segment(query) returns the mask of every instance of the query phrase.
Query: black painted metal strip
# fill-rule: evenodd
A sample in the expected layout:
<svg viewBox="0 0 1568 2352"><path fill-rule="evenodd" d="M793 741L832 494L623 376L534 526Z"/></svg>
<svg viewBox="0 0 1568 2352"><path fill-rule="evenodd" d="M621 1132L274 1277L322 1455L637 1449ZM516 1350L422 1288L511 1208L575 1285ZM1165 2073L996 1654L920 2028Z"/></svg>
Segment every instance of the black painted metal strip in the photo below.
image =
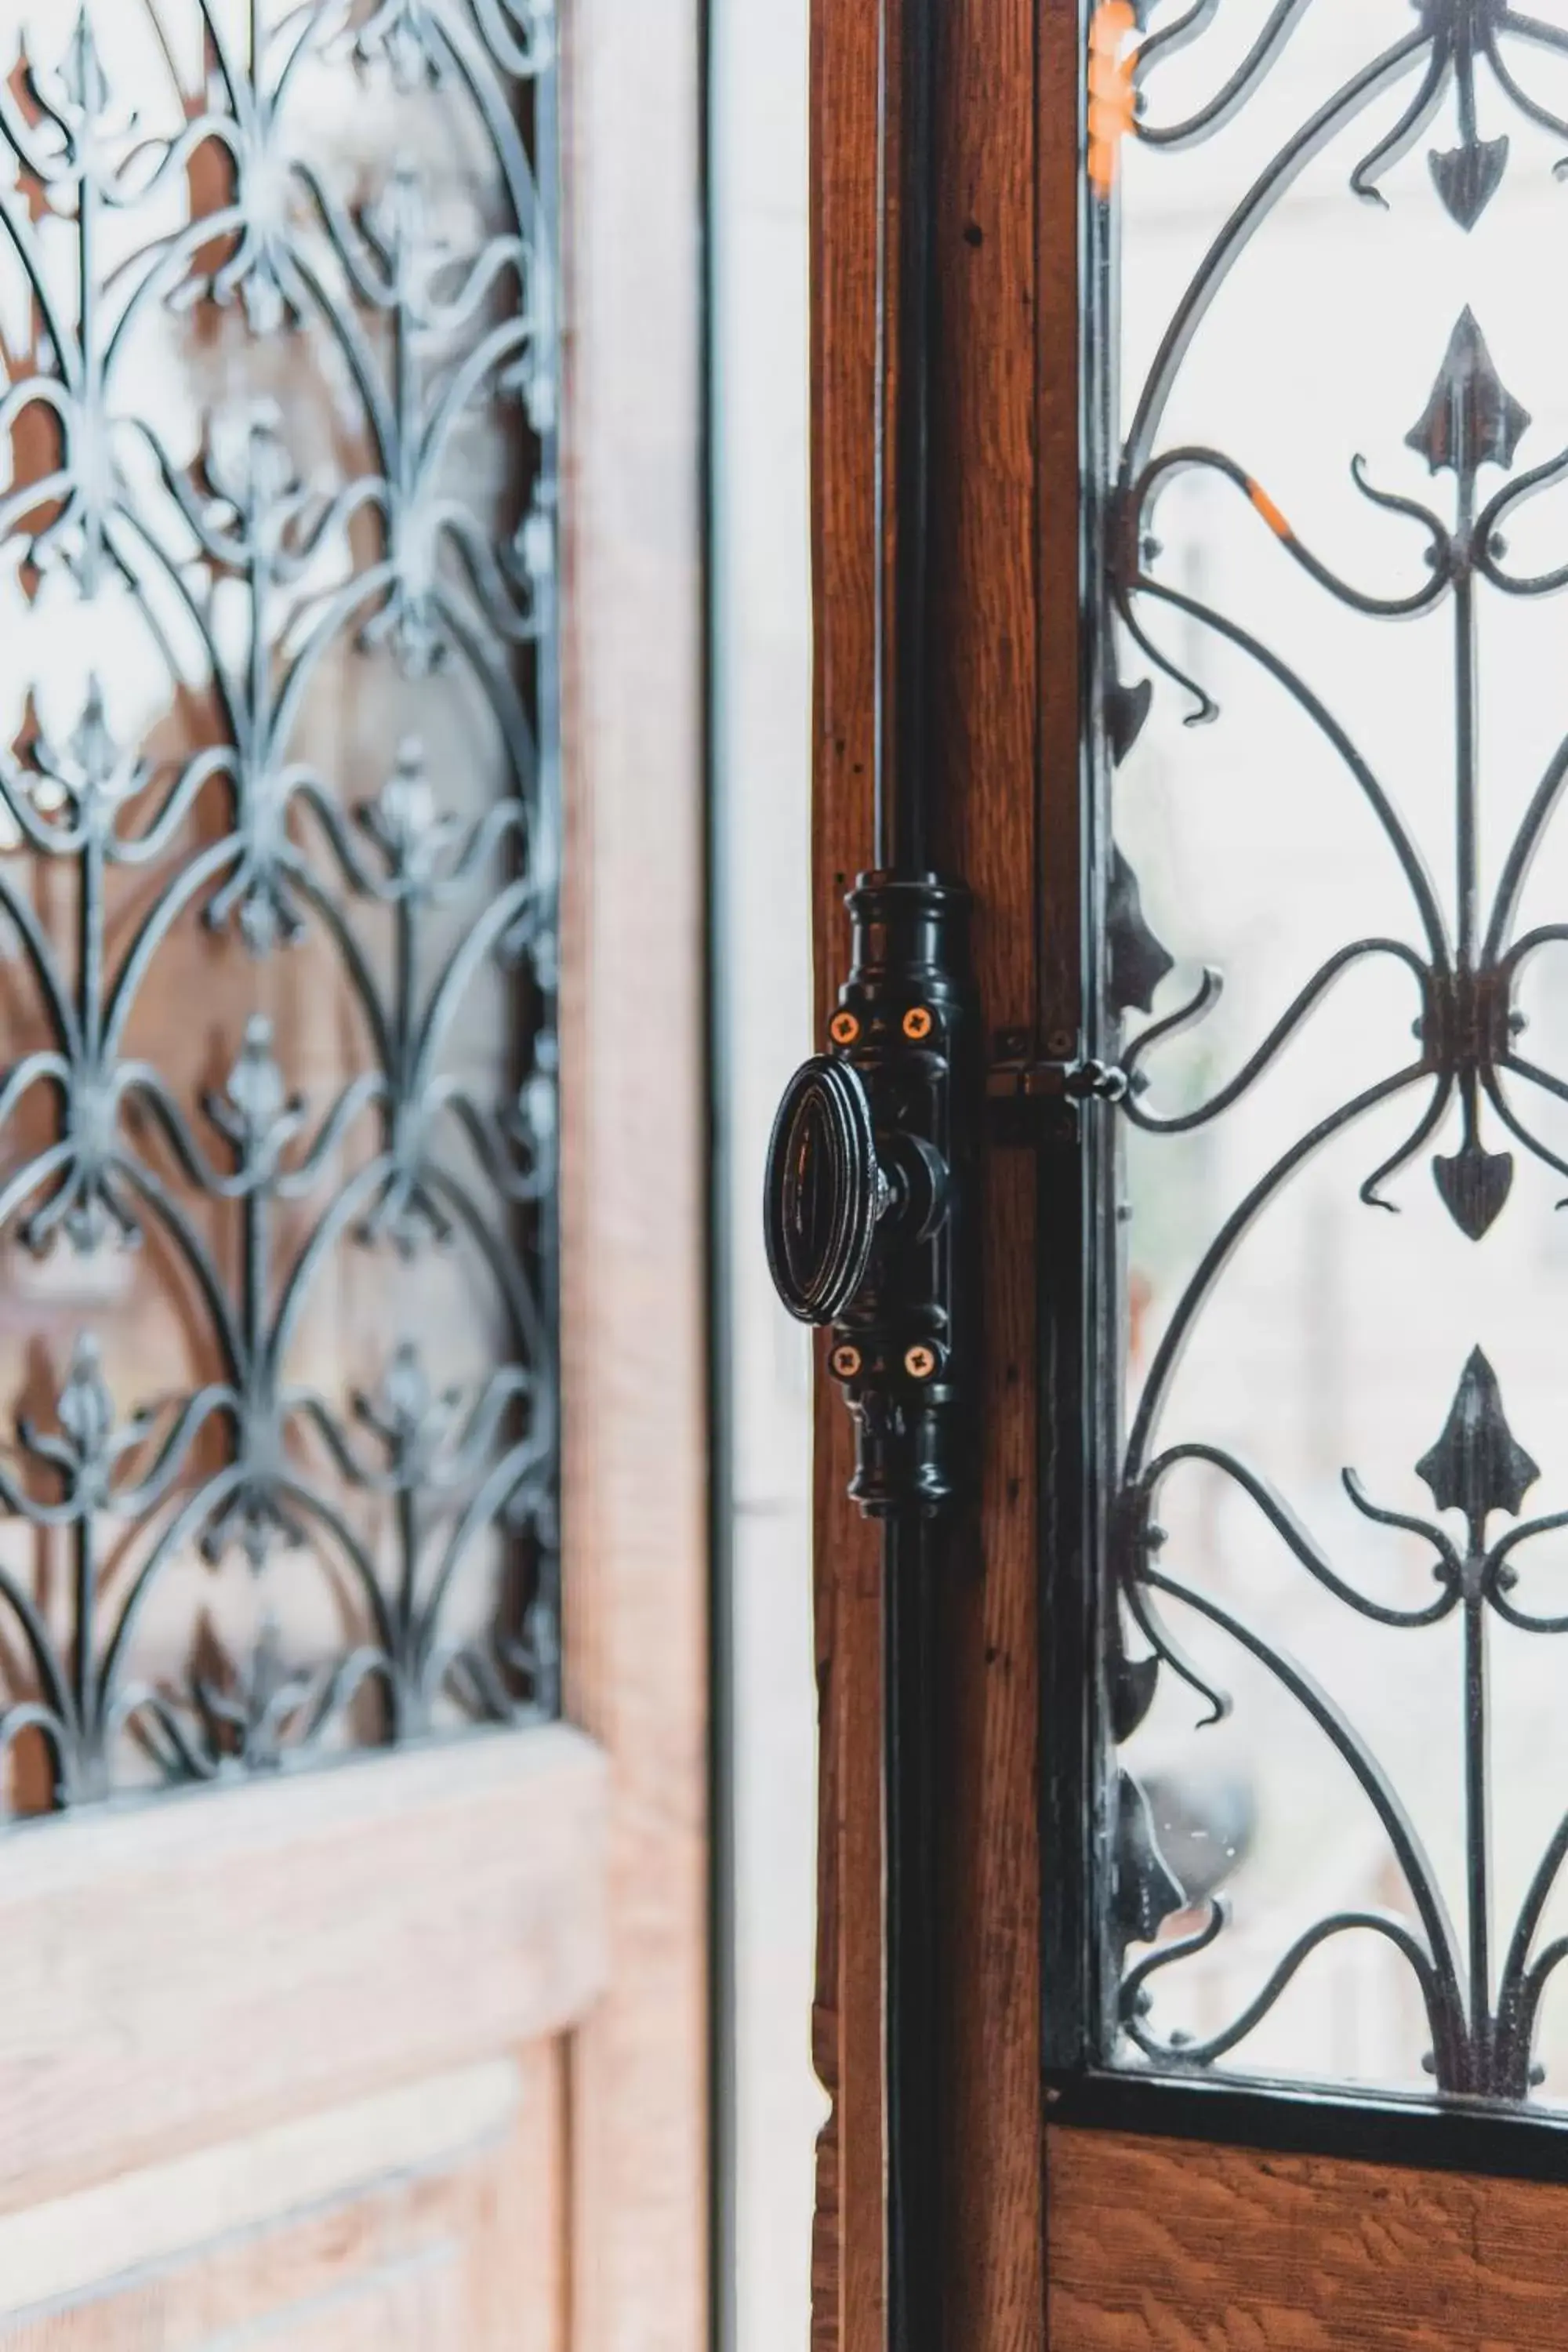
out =
<svg viewBox="0 0 1568 2352"><path fill-rule="evenodd" d="M1568 2181L1568 2136L1562 2115L1458 2098L1438 2101L1373 2096L1328 2099L1289 2084L1226 2083L1213 2079L1179 2080L1108 2072L1086 2072L1050 2076L1046 2092L1047 2120L1057 2126L1426 2169L1553 2182Z"/></svg>
<svg viewBox="0 0 1568 2352"><path fill-rule="evenodd" d="M884 1532L884 1937L888 2193L888 2339L890 2352L940 2352L943 2345L940 2093L937 1844L940 1801L939 1531L908 1504ZM878 862L899 879L919 879L929 871L932 824L929 700L933 667L931 645L931 411L936 310L933 153L937 54L935 0L901 0L894 26L884 9L884 157L893 154L897 192L884 184L884 224L892 195L898 238L893 469L895 551L889 634L893 727L884 744ZM888 122L889 48L896 47L896 121Z"/></svg>

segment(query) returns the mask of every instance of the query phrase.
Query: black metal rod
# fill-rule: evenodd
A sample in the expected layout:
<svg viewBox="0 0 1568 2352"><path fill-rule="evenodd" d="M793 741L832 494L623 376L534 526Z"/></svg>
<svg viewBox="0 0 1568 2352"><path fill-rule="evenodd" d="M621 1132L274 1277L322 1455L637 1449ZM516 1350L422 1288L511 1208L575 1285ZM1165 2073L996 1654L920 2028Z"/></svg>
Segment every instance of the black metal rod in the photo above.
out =
<svg viewBox="0 0 1568 2352"><path fill-rule="evenodd" d="M885 1776L884 1826L886 2106L888 2182L887 2313L889 2352L941 2352L944 2343L942 2271L941 1994L939 1860L938 1854L940 1683L939 1528L911 1513L889 1521L885 1528L883 1619Z"/></svg>
<svg viewBox="0 0 1568 2352"><path fill-rule="evenodd" d="M887 2315L889 2352L942 2352L942 2175L938 1851L940 1752L938 1530L909 1507L885 1525L883 1570L885 2115L887 2176ZM893 723L879 730L875 862L886 875L914 880L929 873L931 856L931 455L936 310L933 152L937 58L937 0L883 0L882 216L897 232L883 242L879 524L893 532L889 601L882 606L879 674Z"/></svg>
<svg viewBox="0 0 1568 2352"><path fill-rule="evenodd" d="M930 867L931 441L937 296L933 173L938 0L884 0L882 14L882 243L879 310L880 330L878 497L879 530L892 529L891 599L881 605L879 676L894 724L879 728L876 791L874 864L884 872L916 879Z"/></svg>

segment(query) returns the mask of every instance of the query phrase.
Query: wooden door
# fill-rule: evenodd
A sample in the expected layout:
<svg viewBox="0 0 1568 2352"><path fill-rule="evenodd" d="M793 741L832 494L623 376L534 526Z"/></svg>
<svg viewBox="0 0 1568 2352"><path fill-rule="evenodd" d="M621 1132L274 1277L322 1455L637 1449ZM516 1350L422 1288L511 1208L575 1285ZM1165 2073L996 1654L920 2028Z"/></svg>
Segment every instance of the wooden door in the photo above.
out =
<svg viewBox="0 0 1568 2352"><path fill-rule="evenodd" d="M690 8L599 0L146 0L77 8L0 6L0 243L4 994L0 1715L5 1990L0 2051L0 2340L21 2347L696 2347L706 2332L705 1650L697 23Z"/></svg>
<svg viewBox="0 0 1568 2352"><path fill-rule="evenodd" d="M822 0L816 13L817 953L825 1026L845 973L841 892L872 840L883 591L905 516L878 458L899 320L900 54L933 38L931 658L938 866L971 885L993 1096L1007 1098L985 1141L978 1496L950 1528L936 1782L945 1793L939 1953L940 2342L969 2347L1549 2347L1568 2332L1557 1877L1568 1780L1557 1724L1553 1531L1562 1503L1553 977L1564 899L1552 829L1566 719L1549 641L1562 570L1560 372L1542 344L1538 277L1556 249L1568 23L1489 7L1225 7L992 0L862 11ZM826 1376L819 1402L817 1585L824 1703L819 2065L832 2101L818 2182L817 2340L858 2352L887 2343L879 1541L844 1501L852 1432Z"/></svg>

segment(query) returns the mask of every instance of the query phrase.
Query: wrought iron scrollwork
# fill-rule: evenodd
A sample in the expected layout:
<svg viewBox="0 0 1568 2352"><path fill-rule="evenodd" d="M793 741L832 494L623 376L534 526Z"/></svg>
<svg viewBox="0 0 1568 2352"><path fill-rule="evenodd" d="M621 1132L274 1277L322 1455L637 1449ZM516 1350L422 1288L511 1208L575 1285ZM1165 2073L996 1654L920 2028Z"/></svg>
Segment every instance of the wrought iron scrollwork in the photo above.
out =
<svg viewBox="0 0 1568 2352"><path fill-rule="evenodd" d="M1113 2026L1138 2053L1164 2067L1212 2066L1245 2042L1321 1945L1351 1931L1381 1936L1409 1965L1426 2010L1433 2078L1443 2092L1521 2101L1539 2076L1531 2053L1542 2000L1568 1942L1540 1942L1545 1911L1568 1853L1568 1816L1542 1855L1500 1957L1489 1939L1494 1876L1486 1664L1488 1620L1542 1637L1568 1631L1568 1620L1521 1601L1521 1554L1535 1538L1568 1525L1568 1509L1522 1519L1524 1498L1542 1474L1510 1430L1496 1374L1479 1348L1463 1366L1446 1427L1416 1468L1434 1498L1430 1520L1385 1507L1347 1470L1346 1493L1363 1517L1428 1547L1434 1590L1419 1606L1394 1607L1343 1570L1265 1478L1225 1446L1161 1441L1178 1362L1236 1250L1307 1162L1382 1106L1420 1094L1405 1141L1362 1181L1363 1203L1393 1213L1393 1181L1428 1149L1436 1193L1459 1233L1479 1244L1508 1209L1521 1150L1563 1176L1568 1163L1535 1129L1530 1101L1568 1099L1568 1080L1524 1050L1520 987L1526 966L1568 943L1568 923L1519 929L1523 883L1568 780L1568 740L1552 755L1485 896L1479 860L1479 598L1543 598L1568 585L1568 562L1530 572L1510 564L1507 533L1530 500L1568 475L1568 450L1518 468L1532 419L1498 371L1476 316L1461 310L1405 442L1453 493L1430 504L1384 488L1375 457L1353 459L1354 488L1411 533L1405 580L1373 586L1348 578L1299 534L1264 483L1222 448L1162 445L1162 425L1196 331L1234 264L1308 163L1354 131L1365 110L1415 81L1397 120L1350 171L1354 194L1383 205L1386 175L1455 95L1459 141L1429 151L1430 191L1461 231L1474 228L1510 165L1509 137L1481 138L1476 90L1484 72L1509 107L1568 142L1568 125L1531 92L1529 53L1568 54L1568 35L1496 0L1416 0L1417 25L1357 72L1299 126L1237 205L1180 298L1100 490L1104 550L1106 667L1114 636L1152 675L1108 677L1102 734L1111 763L1125 758L1148 716L1152 686L1182 691L1194 726L1218 717L1215 698L1166 647L1163 619L1243 658L1296 708L1365 803L1409 902L1414 936L1354 939L1331 952L1230 1074L1188 1108L1160 1108L1162 1047L1213 1012L1222 975L1206 967L1183 1003L1123 1038L1124 1014L1150 1011L1173 959L1147 926L1131 867L1115 848L1100 896L1100 982L1124 1087L1100 1116L1156 1136L1190 1132L1219 1118L1258 1085L1343 976L1377 959L1409 971L1417 1049L1296 1138L1222 1223L1176 1300L1143 1381L1120 1463L1110 1542L1115 1604L1108 1634L1113 1739L1130 1740L1167 1675L1188 1687L1208 1721L1226 1713L1228 1698L1179 1644L1173 1612L1222 1634L1290 1696L1349 1769L1386 1843L1410 1911L1346 1910L1311 1924L1235 2019L1200 2039L1159 2032L1152 2016L1160 1979L1225 1936L1228 1909L1217 1892L1194 1902L1163 1858L1148 1804L1123 1763L1109 1807L1113 1859L1101 1918L1120 1980ZM1196 1465L1247 1499L1305 1574L1354 1615L1398 1632L1461 1621L1463 1667L1456 1705L1466 1792L1464 1916L1457 1929L1397 1792L1347 1712L1246 1616L1167 1569L1157 1502L1170 1483ZM1447 614L1453 635L1454 873L1452 894L1440 889L1388 788L1326 699L1253 626L1163 569L1158 510L1172 483L1199 472L1236 495L1317 589L1373 625ZM1136 96L1128 134L1153 147L1182 148L1222 128L1274 69L1306 14L1299 0L1280 0L1223 87L1184 121L1159 123L1148 103L1164 59L1203 39L1219 0L1201 0L1136 29L1129 22L1124 68ZM1431 1149L1458 1105L1458 1147Z"/></svg>
<svg viewBox="0 0 1568 2352"><path fill-rule="evenodd" d="M1461 1545L1438 1524L1376 1505L1348 1469L1343 1481L1353 1504L1370 1520L1419 1538L1431 1548L1435 1599L1420 1609L1390 1608L1342 1577L1279 1496L1230 1453L1210 1444L1175 1445L1149 1465L1130 1504L1123 1591L1155 1658L1195 1686L1216 1713L1226 1706L1180 1654L1158 1611L1160 1599L1190 1608L1264 1664L1314 1720L1349 1767L1384 1828L1419 1923L1419 1933L1392 1913L1342 1912L1316 1923L1298 1938L1242 2015L1207 2041L1159 2040L1147 2026L1150 1982L1163 1969L1215 1942L1227 1921L1224 1898L1209 1897L1203 1924L1189 1937L1158 1946L1126 1974L1120 1992L1122 2028L1146 2056L1193 2065L1214 2062L1239 2044L1268 2012L1309 1957L1332 1937L1359 1930L1383 1935L1408 1959L1422 1991L1431 2038L1429 2066L1443 2091L1519 2099L1541 2077L1531 2063L1535 2021L1545 1986L1568 1952L1568 1939L1534 1949L1541 1917L1568 1846L1566 1819L1532 1877L1495 1982L1490 1937L1490 1786L1485 1634L1486 1612L1532 1633L1568 1632L1568 1617L1527 1611L1510 1598L1521 1580L1515 1556L1532 1539L1568 1525L1568 1510L1521 1520L1522 1502L1542 1474L1510 1431L1495 1371L1479 1347L1465 1365L1443 1432L1416 1466L1439 1514L1458 1513L1465 1528ZM1467 1809L1467 1940L1457 1937L1434 1871L1389 1781L1354 1727L1313 1681L1228 1609L1157 1567L1164 1538L1152 1515L1159 1491L1184 1463L1206 1463L1246 1494L1306 1570L1352 1611L1384 1626L1418 1630L1462 1613L1464 1676L1460 1712ZM1187 1907L1187 1893L1165 1871L1143 1810L1123 1798L1117 1882L1140 1890L1139 1940L1152 1942L1162 1922ZM1500 1514L1516 1523L1489 1541L1489 1527Z"/></svg>
<svg viewBox="0 0 1568 2352"><path fill-rule="evenodd" d="M1514 1139L1564 1175L1568 1165L1527 1128L1502 1085L1507 1075L1556 1096L1565 1084L1518 1050L1525 1019L1515 1000L1521 970L1536 952L1568 937L1558 926L1513 936L1521 884L1568 775L1568 746L1552 758L1506 857L1489 908L1481 909L1476 848L1479 815L1475 730L1478 654L1475 584L1482 579L1515 596L1552 594L1568 580L1568 567L1526 581L1505 571L1502 524L1527 497L1568 471L1568 451L1480 500L1480 468L1510 469L1531 417L1503 385L1470 310L1458 320L1425 410L1405 438L1432 468L1456 475L1458 520L1453 526L1415 501L1373 489L1359 459L1353 476L1363 493L1423 526L1427 581L1404 595L1374 596L1342 580L1303 545L1265 489L1219 451L1184 447L1152 461L1126 488L1113 588L1119 612L1146 653L1195 697L1193 719L1207 721L1218 714L1212 698L1159 652L1140 614L1142 600L1180 612L1256 661L1301 709L1339 755L1392 847L1413 899L1426 953L1393 939L1365 939L1336 950L1310 980L1235 1077L1199 1108L1165 1117L1144 1105L1151 1057L1163 1041L1201 1018L1219 998L1221 976L1207 970L1190 1003L1150 1025L1125 1056L1135 1096L1129 1114L1140 1127L1165 1133L1195 1128L1227 1108L1259 1078L1335 983L1359 961L1384 955L1407 962L1418 980L1423 1059L1407 1072L1408 1084L1429 1077L1435 1090L1409 1142L1366 1180L1363 1199L1386 1208L1381 1188L1428 1140L1457 1095L1465 1124L1459 1152L1433 1162L1437 1187L1457 1224L1479 1240L1506 1203L1514 1171L1510 1153L1487 1150L1480 1137L1483 1101ZM1405 618L1452 600L1456 632L1457 926L1450 926L1418 846L1386 791L1327 706L1285 662L1242 625L1158 577L1153 520L1160 491L1178 472L1205 467L1238 488L1283 547L1318 583L1352 609L1375 617Z"/></svg>
<svg viewBox="0 0 1568 2352"><path fill-rule="evenodd" d="M0 74L0 281L23 294L32 333L0 349L0 542L9 626L35 604L81 671L74 719L40 684L0 757L0 903L13 1034L26 1040L0 1070L0 1246L86 1264L138 1252L141 1291L184 1320L195 1385L127 1410L113 1391L127 1352L84 1328L58 1375L35 1368L0 1474L0 1511L71 1562L69 1608L43 1604L8 1549L0 1567L0 1757L39 1738L56 1805L110 1795L128 1781L202 1780L469 1721L531 1722L558 1709L554 1179L556 1128L555 452L557 356L552 0L137 1L109 22L86 5L47 55L47 11ZM345 1292L350 1261L392 1296L400 1265L420 1276L375 1377L323 1390L305 1335ZM356 677L414 722L368 791L348 714L342 770L323 758L322 701ZM161 1051L195 968L212 1002L187 1004L185 1028L229 1025L228 1066L194 1087ZM319 134L324 100L344 119L372 102L389 143L340 169ZM254 1580L254 1639L237 1649L202 1596L234 1560ZM434 1369L426 1297L472 1330L465 1379ZM144 654L135 695L90 650L133 619ZM466 204L428 185L432 121L466 157ZM328 1086L289 1060L327 1025L353 1039ZM290 1562L319 1587L308 1643L272 1590ZM178 376L183 352L218 347L197 415ZM177 1589L185 1622L143 1638ZM466 734L450 720L458 686L476 715ZM298 984L309 1016L279 1025ZM468 770L500 780L485 806ZM161 352L169 400L148 399Z"/></svg>
<svg viewBox="0 0 1568 2352"><path fill-rule="evenodd" d="M1485 66L1508 100L1527 119L1568 142L1568 122L1530 92L1514 71L1514 55L1534 48L1568 56L1568 33L1498 0L1412 0L1420 26L1378 56L1315 116L1308 129L1315 148L1374 97L1409 73L1417 76L1415 89L1395 123L1355 165L1350 184L1362 199L1383 206L1388 201L1379 183L1423 136L1452 89L1457 95L1459 139L1456 147L1427 151L1433 184L1451 218L1466 231L1472 230L1501 184L1511 152L1509 137L1479 138L1477 108L1478 68ZM1137 135L1151 147L1176 149L1194 145L1226 126L1268 73L1307 14L1310 0L1277 0L1247 54L1214 96L1185 119L1163 125L1148 120L1147 94L1157 67L1207 30L1218 13L1220 0L1198 0L1184 15L1148 36L1138 47L1131 75L1138 103ZM1294 144L1279 161L1288 167L1296 162Z"/></svg>

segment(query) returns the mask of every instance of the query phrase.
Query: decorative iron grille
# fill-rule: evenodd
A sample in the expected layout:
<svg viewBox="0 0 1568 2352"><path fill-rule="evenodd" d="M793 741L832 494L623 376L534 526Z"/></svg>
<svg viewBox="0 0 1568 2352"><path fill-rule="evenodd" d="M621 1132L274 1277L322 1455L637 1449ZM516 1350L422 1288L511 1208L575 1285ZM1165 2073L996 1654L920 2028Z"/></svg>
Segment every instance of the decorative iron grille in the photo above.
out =
<svg viewBox="0 0 1568 2352"><path fill-rule="evenodd" d="M158 1781L195 1781L458 1726L547 1718L558 1709L555 1300L557 805L555 740L556 263L552 0L113 0L106 6L21 8L0 88L1 685L0 837L0 1328L16 1436L0 1458L0 1733L12 1811L63 1806Z"/></svg>
<svg viewBox="0 0 1568 2352"><path fill-rule="evenodd" d="M1253 2038L1325 1948L1354 1934L1378 1939L1408 1972L1425 2021L1426 2067L1439 2092L1521 2102L1542 2077L1535 2053L1543 2001L1568 1940L1547 1930L1568 1848L1567 1812L1503 1901L1496 1823L1537 1792L1499 1783L1488 1667L1494 1628L1549 1643L1568 1631L1541 1584L1552 1564L1531 1548L1568 1524L1568 1507L1522 1516L1542 1472L1513 1434L1487 1352L1454 1350L1447 1421L1415 1467L1432 1508L1395 1507L1388 1488L1407 1463L1369 1459L1342 1474L1350 1504L1403 1550L1405 1600L1335 1555L1271 1479L1226 1444L1167 1429L1179 1365L1233 1269L1301 1172L1389 1104L1411 1104L1402 1139L1360 1179L1360 1215L1397 1211L1420 1163L1463 1244L1484 1244L1527 1209L1517 1183L1521 1153L1568 1176L1568 1158L1533 1107L1568 1099L1568 1079L1525 1047L1524 981L1568 943L1568 921L1521 921L1527 883L1568 781L1568 739L1521 793L1519 820L1498 824L1503 782L1479 720L1483 604L1503 616L1568 586L1568 562L1515 560L1509 542L1549 527L1534 503L1568 476L1568 451L1521 457L1532 419L1499 372L1473 310L1458 304L1446 348L1413 355L1408 447L1449 493L1428 500L1387 487L1388 448L1352 458L1355 489L1411 543L1405 587L1379 591L1342 573L1294 529L1251 463L1165 428L1205 324L1239 262L1310 168L1332 163L1337 203L1433 209L1427 253L1460 255L1521 162L1519 123L1568 145L1567 26L1551 26L1497 0L1415 0L1415 22L1379 50L1367 16L1353 72L1301 114L1232 205L1169 313L1151 366L1121 408L1116 380L1119 176L1126 139L1165 152L1189 150L1246 116L1314 9L1297 0L1256 12L1255 38L1183 120L1162 120L1155 104L1168 61L1210 36L1219 0L1169 11L1104 0L1090 29L1091 506L1105 593L1099 628L1105 711L1091 869L1100 876L1087 1050L1110 1069L1096 1122L1103 1352L1098 1361L1109 1580L1100 1643L1109 1743L1099 1919L1100 2056L1179 2074L1248 2062ZM1110 834L1111 777L1143 735L1157 696L1183 695L1190 726L1220 717L1203 667L1216 650L1258 677L1362 799L1370 848L1402 893L1410 926L1337 944L1222 1081L1189 1063L1173 1105L1161 1081L1173 1041L1210 1021L1222 993L1217 968L1186 985L1145 917L1138 878ZM1205 1722L1220 1723L1231 1701L1193 1643L1225 1644L1321 1734L1326 1769L1346 1772L1376 1843L1383 1902L1333 1907L1283 1938L1247 1994L1198 2029L1168 2022L1166 1990L1237 1931L1247 1897L1226 1891L1249 1840L1247 1791L1154 1787L1137 1765L1136 1739L1156 1703L1184 1689ZM1179 480L1245 500L1289 568L1370 628L1447 616L1451 822L1435 835L1410 824L1313 668L1262 634L1256 613L1226 608L1161 544L1161 505ZM1195 1135L1273 1083L1310 1018L1352 971L1380 961L1408 975L1414 1052L1392 1031L1383 1076L1321 1108L1208 1226L1121 1413L1127 1344L1118 1239L1129 1140ZM1411 1641L1452 1621L1449 1749L1431 1757L1434 1776L1454 1764L1463 1826L1457 1888L1426 1851L1400 1787L1355 1708L1291 1655L1266 1609L1216 1590L1190 1547L1172 1542L1161 1507L1195 1471L1242 1501L1287 1562L1340 1606L1348 1650L1370 1622ZM1547 1791L1563 1780L1562 1743L1538 1764ZM1362 2070L1373 2081L1398 2077L1384 2051ZM1390 176L1419 142L1427 169ZM1542 212L1532 234L1559 239L1562 226ZM1447 1261L1432 1257L1426 1280L1448 1286ZM1322 2074L1310 2050L1292 2072Z"/></svg>

